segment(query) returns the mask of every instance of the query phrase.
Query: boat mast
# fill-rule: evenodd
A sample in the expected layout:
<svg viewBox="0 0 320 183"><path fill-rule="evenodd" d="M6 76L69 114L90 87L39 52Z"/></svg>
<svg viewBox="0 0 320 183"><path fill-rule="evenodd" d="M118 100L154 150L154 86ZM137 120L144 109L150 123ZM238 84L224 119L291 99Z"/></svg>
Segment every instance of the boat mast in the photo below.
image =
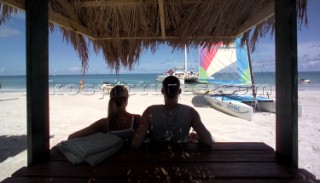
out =
<svg viewBox="0 0 320 183"><path fill-rule="evenodd" d="M254 79L254 75L252 70L252 66L249 47L247 40L245 41L246 43L247 50L248 60L250 73L252 88L252 93L255 98L256 96L256 92L255 87L254 83L255 85Z"/></svg>
<svg viewBox="0 0 320 183"><path fill-rule="evenodd" d="M185 72L187 73L187 48L185 44L185 54L184 67Z"/></svg>

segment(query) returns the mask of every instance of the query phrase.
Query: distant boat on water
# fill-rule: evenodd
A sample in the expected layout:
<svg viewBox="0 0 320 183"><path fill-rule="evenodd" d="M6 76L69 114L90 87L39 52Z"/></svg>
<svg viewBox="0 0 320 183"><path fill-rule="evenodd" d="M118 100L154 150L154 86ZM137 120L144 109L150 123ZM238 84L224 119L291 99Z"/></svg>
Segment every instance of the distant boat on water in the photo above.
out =
<svg viewBox="0 0 320 183"><path fill-rule="evenodd" d="M192 67L188 72L187 65L187 49L185 45L185 57L184 66L182 67L175 66L174 68L169 70L165 72L161 75L157 76L156 81L162 82L166 77L171 75L174 76L178 77L179 81L180 79L180 84L191 83L196 83L198 79L198 75L199 75L196 71L195 73Z"/></svg>
<svg viewBox="0 0 320 183"><path fill-rule="evenodd" d="M112 82L104 81L100 88L102 90L106 90L104 89L110 90L116 85L127 85L129 84L125 82L120 80L116 80Z"/></svg>
<svg viewBox="0 0 320 183"><path fill-rule="evenodd" d="M309 79L300 79L299 78L298 83L306 84L311 83L311 80Z"/></svg>
<svg viewBox="0 0 320 183"><path fill-rule="evenodd" d="M199 73L195 72L194 71L192 67L188 71L187 64L188 66L187 61L188 63L187 58L187 48L185 44L185 57L184 55L185 60L184 67L185 71L184 69L185 73L185 83L196 83L198 81Z"/></svg>
<svg viewBox="0 0 320 183"><path fill-rule="evenodd" d="M156 81L162 82L166 77L171 76L175 76L179 79L180 83L180 84L184 84L185 83L185 79L186 73L178 67L174 67L174 68L167 71L162 74L157 76Z"/></svg>

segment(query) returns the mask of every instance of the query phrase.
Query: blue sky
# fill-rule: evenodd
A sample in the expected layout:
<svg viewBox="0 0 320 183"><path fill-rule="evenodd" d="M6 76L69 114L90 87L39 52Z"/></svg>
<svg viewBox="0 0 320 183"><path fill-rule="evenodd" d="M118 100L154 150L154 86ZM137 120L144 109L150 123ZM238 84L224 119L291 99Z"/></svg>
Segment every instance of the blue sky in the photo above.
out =
<svg viewBox="0 0 320 183"><path fill-rule="evenodd" d="M17 16L13 17L7 22L0 26L0 75L25 75L26 71L25 24L25 17L24 12L20 12ZM308 28L304 27L298 30L298 67L299 71L320 71L320 10L320 0L308 0ZM81 61L72 47L63 41L61 33L58 30L50 34L49 45L49 70L50 74L81 74ZM184 61L184 54L183 50L177 50L173 52L171 48L166 46L160 46L154 55L148 49L140 58L139 64L134 65L133 70L129 73L161 73L175 66L183 65ZM275 60L274 37L268 35L259 41L257 47L257 51L251 55L252 58L253 70L257 72L266 71L274 71ZM92 49L90 49L88 74L103 74L116 73L107 67L101 54L96 55ZM191 49L188 53L188 67L194 67L196 71L198 67L198 49ZM128 73L128 69L122 69L119 73Z"/></svg>

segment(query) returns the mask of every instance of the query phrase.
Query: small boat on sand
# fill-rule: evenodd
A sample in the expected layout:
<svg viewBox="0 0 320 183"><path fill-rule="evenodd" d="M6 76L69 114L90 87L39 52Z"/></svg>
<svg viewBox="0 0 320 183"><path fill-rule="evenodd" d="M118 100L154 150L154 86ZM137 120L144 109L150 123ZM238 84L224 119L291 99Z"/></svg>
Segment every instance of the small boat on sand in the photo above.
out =
<svg viewBox="0 0 320 183"><path fill-rule="evenodd" d="M252 107L241 102L235 99L231 98L227 96L219 95L204 95L204 98L210 103L211 107L212 107L220 111L230 115L244 119L250 121L252 120L253 113L253 109Z"/></svg>

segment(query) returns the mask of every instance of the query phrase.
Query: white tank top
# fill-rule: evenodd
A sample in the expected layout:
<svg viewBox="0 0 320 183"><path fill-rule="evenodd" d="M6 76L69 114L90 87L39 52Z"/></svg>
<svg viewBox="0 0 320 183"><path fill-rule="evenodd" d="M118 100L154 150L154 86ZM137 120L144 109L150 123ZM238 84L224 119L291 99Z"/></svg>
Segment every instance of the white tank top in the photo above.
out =
<svg viewBox="0 0 320 183"><path fill-rule="evenodd" d="M134 128L134 115L132 115L131 125L130 128L122 130L117 130L108 132L116 135L118 135L119 137L126 138L131 138L135 131Z"/></svg>
<svg viewBox="0 0 320 183"><path fill-rule="evenodd" d="M175 142L173 143L182 142L187 142L187 138L191 127L192 115L192 108L186 105L178 104L173 110L169 111L165 109L164 105L154 105L149 107L150 117L149 115L150 127L150 141L157 142Z"/></svg>

